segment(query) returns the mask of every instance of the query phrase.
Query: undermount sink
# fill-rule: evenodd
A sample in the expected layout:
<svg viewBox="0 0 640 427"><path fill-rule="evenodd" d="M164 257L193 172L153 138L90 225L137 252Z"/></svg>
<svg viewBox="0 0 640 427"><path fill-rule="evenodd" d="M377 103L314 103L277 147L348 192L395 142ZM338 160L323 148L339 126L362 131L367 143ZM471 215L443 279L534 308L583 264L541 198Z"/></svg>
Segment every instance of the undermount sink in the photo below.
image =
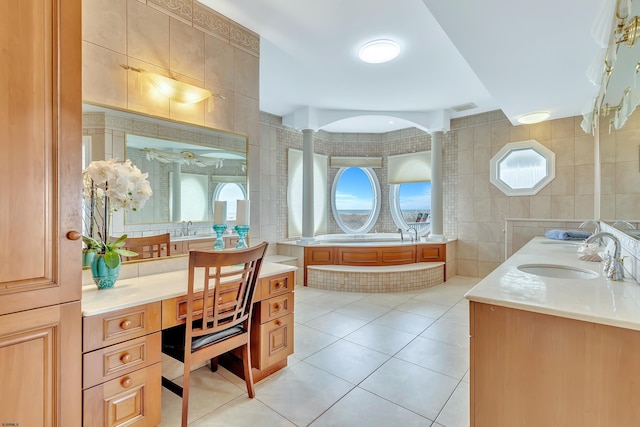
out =
<svg viewBox="0 0 640 427"><path fill-rule="evenodd" d="M553 278L568 279L593 279L599 277L599 274L591 270L562 265L548 264L524 264L517 267L520 271L531 274Z"/></svg>

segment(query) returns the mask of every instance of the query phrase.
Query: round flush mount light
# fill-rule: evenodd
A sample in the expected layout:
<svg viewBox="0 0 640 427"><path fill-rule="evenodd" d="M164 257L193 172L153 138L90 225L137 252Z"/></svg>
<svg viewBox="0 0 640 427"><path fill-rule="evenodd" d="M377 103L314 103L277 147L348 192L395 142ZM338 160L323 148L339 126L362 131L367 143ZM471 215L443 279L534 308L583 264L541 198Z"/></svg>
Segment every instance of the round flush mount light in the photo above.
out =
<svg viewBox="0 0 640 427"><path fill-rule="evenodd" d="M382 63L390 61L398 56L400 52L400 45L392 40L384 39L377 40L371 41L361 47L359 51L359 58L363 61L369 63Z"/></svg>
<svg viewBox="0 0 640 427"><path fill-rule="evenodd" d="M545 111L541 111L539 112L535 112L523 115L516 120L522 124L532 124L541 122L548 119L550 117L550 113Z"/></svg>

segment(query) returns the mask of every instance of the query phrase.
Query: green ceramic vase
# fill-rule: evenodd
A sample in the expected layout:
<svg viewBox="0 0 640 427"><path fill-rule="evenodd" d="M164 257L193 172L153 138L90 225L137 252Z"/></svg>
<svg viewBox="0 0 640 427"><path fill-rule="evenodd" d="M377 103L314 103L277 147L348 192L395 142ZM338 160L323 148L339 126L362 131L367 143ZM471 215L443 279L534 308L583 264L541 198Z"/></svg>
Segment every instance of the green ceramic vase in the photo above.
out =
<svg viewBox="0 0 640 427"><path fill-rule="evenodd" d="M104 254L95 254L91 267L94 282L99 289L107 289L113 287L118 277L120 270L120 264L115 268L111 268L106 265L104 258Z"/></svg>

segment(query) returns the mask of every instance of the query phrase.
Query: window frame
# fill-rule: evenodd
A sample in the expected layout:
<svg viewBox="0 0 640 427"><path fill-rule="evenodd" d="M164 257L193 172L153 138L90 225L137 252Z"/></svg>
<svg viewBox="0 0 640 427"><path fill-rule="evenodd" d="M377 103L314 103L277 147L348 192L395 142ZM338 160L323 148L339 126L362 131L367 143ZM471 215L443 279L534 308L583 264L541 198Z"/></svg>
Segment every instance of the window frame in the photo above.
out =
<svg viewBox="0 0 640 427"><path fill-rule="evenodd" d="M490 182L508 196L531 196L536 194L552 181L555 177L555 153L535 140L523 141L508 143L491 158L490 163ZM540 180L532 187L515 189L500 178L500 165L508 156L511 152L523 150L525 149L531 149L546 159L546 176Z"/></svg>
<svg viewBox="0 0 640 427"><path fill-rule="evenodd" d="M403 231L412 228L416 228L419 238L428 235L431 229L431 221L428 222L430 223L409 225L404 219L401 210L399 201L400 189L401 184L389 184L389 200L390 210L394 224ZM431 211L428 216L431 217ZM402 183L406 185L410 183ZM428 180L423 182L429 182Z"/></svg>

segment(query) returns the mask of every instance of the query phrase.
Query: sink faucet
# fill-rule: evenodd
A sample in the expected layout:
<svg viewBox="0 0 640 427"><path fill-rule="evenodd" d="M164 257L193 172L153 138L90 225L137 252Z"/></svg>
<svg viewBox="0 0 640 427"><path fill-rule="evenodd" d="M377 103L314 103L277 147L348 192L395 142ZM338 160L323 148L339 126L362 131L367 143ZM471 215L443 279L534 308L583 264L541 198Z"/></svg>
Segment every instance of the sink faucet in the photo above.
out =
<svg viewBox="0 0 640 427"><path fill-rule="evenodd" d="M607 266L607 262L605 262L604 274L610 279L616 281L620 281L624 279L624 273L623 260L621 256L621 249L619 240L612 234L607 232L600 232L591 236L585 240L586 244L598 238L605 237L612 239L614 243L614 252L613 259Z"/></svg>
<svg viewBox="0 0 640 427"><path fill-rule="evenodd" d="M588 220L581 223L579 227L580 229L584 228L588 225L594 225L595 227L594 235L600 233L600 223L594 220ZM602 244L602 239L598 238L597 242L599 246Z"/></svg>
<svg viewBox="0 0 640 427"><path fill-rule="evenodd" d="M635 229L635 228L630 222L621 220L620 221L616 221L613 223L613 227L620 229Z"/></svg>
<svg viewBox="0 0 640 427"><path fill-rule="evenodd" d="M188 236L190 235L189 228L189 227L193 225L192 221L190 219L186 224L186 235Z"/></svg>

